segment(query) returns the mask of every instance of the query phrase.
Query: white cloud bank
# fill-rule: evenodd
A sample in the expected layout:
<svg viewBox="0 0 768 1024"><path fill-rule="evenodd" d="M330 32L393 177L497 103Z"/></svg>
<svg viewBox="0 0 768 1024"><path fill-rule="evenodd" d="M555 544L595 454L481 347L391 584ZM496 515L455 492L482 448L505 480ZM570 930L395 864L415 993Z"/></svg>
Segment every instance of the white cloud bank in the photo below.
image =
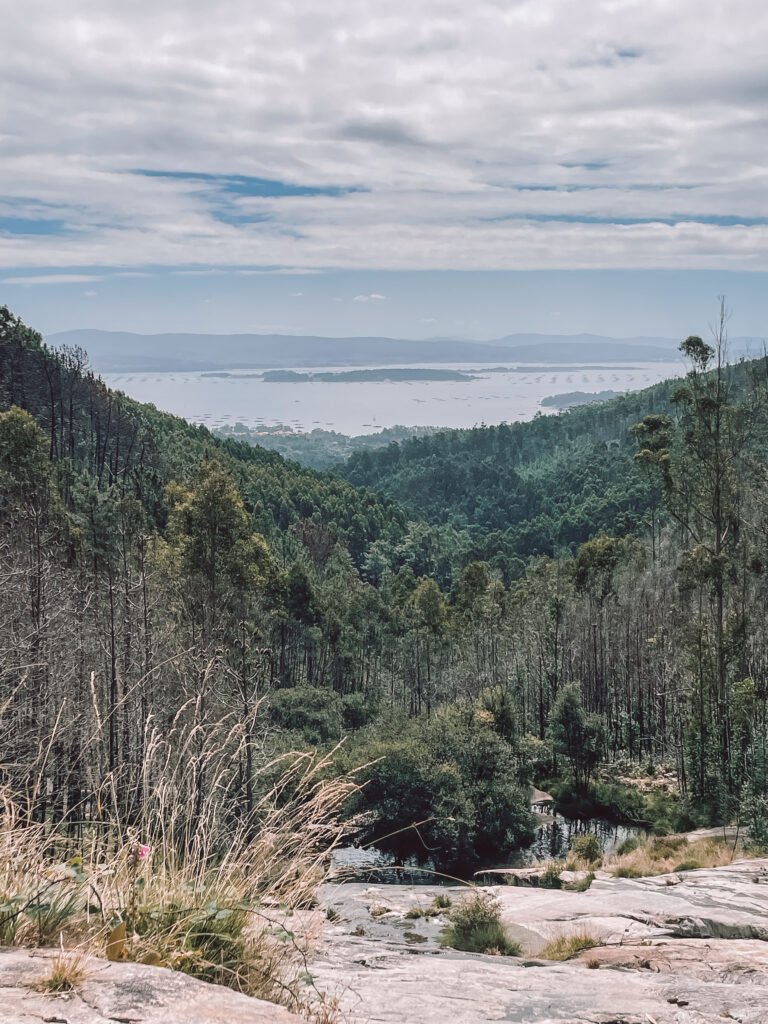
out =
<svg viewBox="0 0 768 1024"><path fill-rule="evenodd" d="M0 283L8 285L21 285L26 286L72 284L86 283L103 280L103 277L95 275L69 274L45 274L43 275L26 275L1 279ZM97 294L94 292L87 292L84 294Z"/></svg>
<svg viewBox="0 0 768 1024"><path fill-rule="evenodd" d="M407 0L387 3L299 0L291 4L254 5L247 0L135 2L108 0L27 0L4 10L0 108L0 265L13 268L178 267L232 268L531 269L625 267L768 269L768 65L765 60L768 8L757 0L709 3L691 0ZM136 169L204 175L246 176L340 193L248 195L248 184L137 175Z"/></svg>

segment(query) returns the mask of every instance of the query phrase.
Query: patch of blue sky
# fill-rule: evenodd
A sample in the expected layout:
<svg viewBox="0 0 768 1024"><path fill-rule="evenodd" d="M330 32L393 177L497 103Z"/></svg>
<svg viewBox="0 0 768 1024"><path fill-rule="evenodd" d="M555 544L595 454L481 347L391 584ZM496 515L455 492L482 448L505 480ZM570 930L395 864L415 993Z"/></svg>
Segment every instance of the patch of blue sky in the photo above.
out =
<svg viewBox="0 0 768 1024"><path fill-rule="evenodd" d="M7 217L0 215L0 234L9 235L27 235L58 236L66 233L69 229L66 223L59 219L44 219L28 217L19 217L13 216Z"/></svg>
<svg viewBox="0 0 768 1024"><path fill-rule="evenodd" d="M295 196L303 197L312 196L337 196L366 190L355 187L298 185L286 182L242 175L212 174L211 173L136 169L132 173L148 177L194 182L209 186L222 193L240 197L280 198Z"/></svg>
<svg viewBox="0 0 768 1024"><path fill-rule="evenodd" d="M250 210L240 205L240 200L257 199L278 199L296 197L338 197L351 193L365 190L356 187L300 185L281 181L242 175L215 174L198 172L138 169L131 172L142 176L191 183L201 187L199 194L207 201L209 213L218 221L233 226L241 226L260 223L272 219L268 212Z"/></svg>
<svg viewBox="0 0 768 1024"><path fill-rule="evenodd" d="M596 171L605 169L611 166L611 161L607 159L595 161L561 161L559 166L569 169L582 169L590 171Z"/></svg>
<svg viewBox="0 0 768 1024"><path fill-rule="evenodd" d="M230 203L220 203L211 205L210 212L218 222L234 226L240 226L268 221L272 218L265 214L258 214L246 212L240 209L236 204Z"/></svg>

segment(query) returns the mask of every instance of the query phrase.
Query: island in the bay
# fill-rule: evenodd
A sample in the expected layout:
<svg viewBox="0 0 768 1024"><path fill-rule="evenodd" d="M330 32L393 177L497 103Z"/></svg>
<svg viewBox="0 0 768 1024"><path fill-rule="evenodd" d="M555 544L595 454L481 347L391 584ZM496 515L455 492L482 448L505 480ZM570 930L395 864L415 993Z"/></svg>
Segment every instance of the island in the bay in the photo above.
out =
<svg viewBox="0 0 768 1024"><path fill-rule="evenodd" d="M581 391L569 392L545 397L541 401L542 407L554 408L562 410L578 406L607 401L616 398L621 393L613 390L601 390L603 391L590 393Z"/></svg>
<svg viewBox="0 0 768 1024"><path fill-rule="evenodd" d="M387 382L469 381L475 378L470 374L456 370L435 368L380 368L333 371L302 372L282 369L265 371L262 376L266 383L312 383L316 382L337 383Z"/></svg>

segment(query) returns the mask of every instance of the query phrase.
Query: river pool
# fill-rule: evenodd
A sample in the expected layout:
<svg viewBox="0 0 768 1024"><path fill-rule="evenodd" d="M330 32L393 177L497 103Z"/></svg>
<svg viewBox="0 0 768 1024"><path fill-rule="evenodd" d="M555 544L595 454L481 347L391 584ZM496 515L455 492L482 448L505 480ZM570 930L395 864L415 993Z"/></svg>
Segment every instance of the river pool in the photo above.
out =
<svg viewBox="0 0 768 1024"><path fill-rule="evenodd" d="M516 851L508 858L493 864L484 865L485 868L521 867L553 860L565 860L575 836L591 833L597 836L605 856L626 839L645 836L645 830L637 826L619 825L602 818L584 819L570 819L556 813L551 815L539 815L534 841L529 847ZM361 880L374 881L384 884L405 882L431 884L439 883L440 879L429 863L419 865L413 858L400 865L391 854L372 848L344 847L333 852L332 860L335 868L346 870Z"/></svg>

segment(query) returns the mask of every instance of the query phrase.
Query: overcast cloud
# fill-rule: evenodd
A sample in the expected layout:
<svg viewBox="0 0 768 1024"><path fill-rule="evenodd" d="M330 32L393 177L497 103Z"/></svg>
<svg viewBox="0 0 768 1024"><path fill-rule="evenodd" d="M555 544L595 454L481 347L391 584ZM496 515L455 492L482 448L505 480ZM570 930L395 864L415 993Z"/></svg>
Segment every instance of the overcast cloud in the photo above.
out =
<svg viewBox="0 0 768 1024"><path fill-rule="evenodd" d="M768 270L768 6L756 0L722 3L688 0L535 0L531 2L424 0L296 0L289 2L142 0L29 0L4 6L0 111L0 264L16 270L81 268L480 269L633 268ZM384 306L377 293L357 297Z"/></svg>

